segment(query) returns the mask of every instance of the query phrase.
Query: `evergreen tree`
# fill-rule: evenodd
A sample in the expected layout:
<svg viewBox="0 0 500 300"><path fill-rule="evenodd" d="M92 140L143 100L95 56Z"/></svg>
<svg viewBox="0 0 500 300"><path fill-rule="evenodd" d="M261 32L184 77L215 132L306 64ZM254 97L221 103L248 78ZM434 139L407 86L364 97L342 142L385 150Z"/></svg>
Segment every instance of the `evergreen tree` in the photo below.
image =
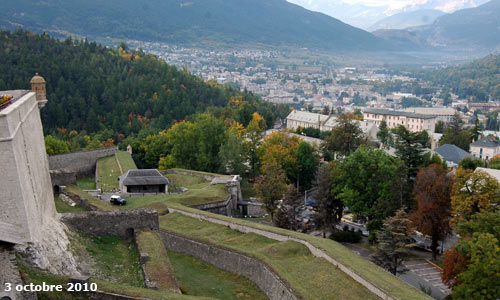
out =
<svg viewBox="0 0 500 300"><path fill-rule="evenodd" d="M305 142L301 142L298 146L296 153L296 160L298 165L297 184L297 188L301 190L307 190L311 188L312 182L315 177L316 172L318 165L318 161L312 147L309 143Z"/></svg>
<svg viewBox="0 0 500 300"><path fill-rule="evenodd" d="M317 196L318 216L316 221L323 232L323 237L326 237L326 230L331 232L335 230L335 226L340 222L343 214L344 204L342 200L334 195L332 190L334 182L334 174L333 176L334 169L329 165L324 164L319 167L316 178L317 178Z"/></svg>
<svg viewBox="0 0 500 300"><path fill-rule="evenodd" d="M372 257L374 261L394 275L407 271L402 265L404 258L408 256L410 248L414 246L411 236L412 232L410 227L411 223L404 209L401 209L396 212L395 216L387 219L384 223L381 230L377 233L378 241L377 250Z"/></svg>

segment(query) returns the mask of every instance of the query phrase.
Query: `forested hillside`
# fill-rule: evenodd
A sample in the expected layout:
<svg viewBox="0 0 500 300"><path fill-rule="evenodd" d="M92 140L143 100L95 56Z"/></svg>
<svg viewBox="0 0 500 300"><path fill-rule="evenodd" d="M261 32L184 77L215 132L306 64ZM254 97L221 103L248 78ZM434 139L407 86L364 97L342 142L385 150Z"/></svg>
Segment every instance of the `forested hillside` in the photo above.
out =
<svg viewBox="0 0 500 300"><path fill-rule="evenodd" d="M215 115L224 113L246 126L256 110L263 116L269 127L276 117L273 112L274 106L264 102L256 96L219 85L215 82L205 82L201 79L167 64L153 56L139 52L129 51L124 43L119 49L111 49L85 41L66 40L60 41L45 35L39 35L23 31L9 32L4 30L0 34L0 90L17 89L29 89L29 79L37 72L46 79L49 103L41 112L46 133L56 132L57 130L95 133L107 129L115 137L135 134L146 128L156 132L168 128L177 121L184 120L187 116L211 109ZM230 100L239 102L238 106L230 106Z"/></svg>
<svg viewBox="0 0 500 300"><path fill-rule="evenodd" d="M209 45L244 46L249 44L256 45L291 46L332 49L360 50L364 51L383 50L395 50L390 45L366 31L353 27L326 15L308 10L283 0L245 0L231 1L209 0L145 0L141 1L125 0L49 0L41 1L19 0L2 0L2 8L0 12L0 27L13 29L20 27L37 32L47 32L58 35L75 34L96 38L113 38L163 42L192 45Z"/></svg>
<svg viewBox="0 0 500 300"><path fill-rule="evenodd" d="M500 100L500 55L491 55L484 58L462 66L450 67L438 70L427 71L423 74L423 78L450 88L461 98L468 98L474 101L488 101L490 96L494 99Z"/></svg>

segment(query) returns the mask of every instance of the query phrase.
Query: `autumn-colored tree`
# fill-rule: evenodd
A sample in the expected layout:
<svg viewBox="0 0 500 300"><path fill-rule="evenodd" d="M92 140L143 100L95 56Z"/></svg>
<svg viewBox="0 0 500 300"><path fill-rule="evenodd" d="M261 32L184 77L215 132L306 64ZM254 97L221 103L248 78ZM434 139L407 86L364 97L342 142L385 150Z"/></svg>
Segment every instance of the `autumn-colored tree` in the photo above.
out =
<svg viewBox="0 0 500 300"><path fill-rule="evenodd" d="M446 172L441 165L433 164L428 167L420 170L417 176L414 191L417 203L417 208L410 218L414 223L420 232L431 237L431 247L433 259L437 258L439 242L443 240L447 235L451 233L451 228L449 222L451 215L451 204L450 195L453 184L453 179L446 174Z"/></svg>
<svg viewBox="0 0 500 300"><path fill-rule="evenodd" d="M411 223L404 209L401 209L396 212L395 216L388 218L384 223L381 230L377 232L378 243L376 252L372 257L375 262L393 274L402 273L406 271L402 266L404 258L408 256L410 248L414 246L411 234L412 234Z"/></svg>
<svg viewBox="0 0 500 300"><path fill-rule="evenodd" d="M500 205L500 184L495 178L482 171L476 171L459 168L455 176L455 182L453 186L451 199L452 203L452 212L454 216L452 220L452 224L456 224L460 221L468 220L476 213L483 211L488 211L494 209Z"/></svg>
<svg viewBox="0 0 500 300"><path fill-rule="evenodd" d="M268 173L268 166L273 166L277 164L280 168L284 170L290 183L296 183L299 167L296 155L301 139L295 136L289 136L285 133L281 132L275 132L266 137L259 148L259 152L261 156L261 169L262 173Z"/></svg>
<svg viewBox="0 0 500 300"><path fill-rule="evenodd" d="M287 190L286 175L282 168L275 162L265 166L266 173L258 177L254 186L257 198L263 203L266 210L271 216L271 217L274 222L274 216L276 211L278 207L278 201L284 198L283 196Z"/></svg>
<svg viewBox="0 0 500 300"><path fill-rule="evenodd" d="M445 252L445 257L443 266L442 279L444 283L448 285L448 287L452 288L460 283L458 280L458 275L465 271L469 262L468 256L458 250L457 250L455 246L452 247Z"/></svg>

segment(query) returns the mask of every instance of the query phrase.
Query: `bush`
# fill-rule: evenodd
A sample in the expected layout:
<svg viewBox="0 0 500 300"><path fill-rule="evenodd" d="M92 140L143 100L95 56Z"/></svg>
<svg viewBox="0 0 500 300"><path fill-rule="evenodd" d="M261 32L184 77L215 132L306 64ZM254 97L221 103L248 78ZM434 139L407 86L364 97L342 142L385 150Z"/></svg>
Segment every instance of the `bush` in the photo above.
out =
<svg viewBox="0 0 500 300"><path fill-rule="evenodd" d="M330 238L338 242L358 243L362 240L362 235L360 232L348 231L337 231L332 234Z"/></svg>

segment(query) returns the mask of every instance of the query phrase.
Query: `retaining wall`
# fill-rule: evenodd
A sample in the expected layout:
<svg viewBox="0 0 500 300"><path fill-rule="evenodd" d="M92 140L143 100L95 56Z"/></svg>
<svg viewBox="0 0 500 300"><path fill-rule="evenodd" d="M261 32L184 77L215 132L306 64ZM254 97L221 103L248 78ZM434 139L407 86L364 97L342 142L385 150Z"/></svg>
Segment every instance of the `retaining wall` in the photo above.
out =
<svg viewBox="0 0 500 300"><path fill-rule="evenodd" d="M149 300L145 298L140 298L122 295L115 294L101 291L90 291L88 292L74 292L75 295L81 297L88 299L99 300Z"/></svg>
<svg viewBox="0 0 500 300"><path fill-rule="evenodd" d="M258 259L244 255L233 250L229 250L206 243L192 240L176 234L164 231L160 231L162 235L165 246L170 250L195 257L223 270L243 276L254 282L271 300L301 300L286 283L265 264Z"/></svg>
<svg viewBox="0 0 500 300"><path fill-rule="evenodd" d="M189 207L193 208L213 213L223 215L229 216L233 216L233 210L234 212L233 205L232 197L233 196L229 195L227 200L216 202L198 205L191 206Z"/></svg>
<svg viewBox="0 0 500 300"><path fill-rule="evenodd" d="M309 243L308 241L276 233L230 222L181 210L169 207L169 212L177 212L184 215L228 227L234 230L244 233L254 233L278 241L294 241L305 245L314 256L325 259L333 265L337 267L342 271L376 295L381 298L387 300L398 300L398 298L388 293L357 273L352 269L331 257L325 252Z"/></svg>
<svg viewBox="0 0 500 300"><path fill-rule="evenodd" d="M14 300L37 300L37 295L33 292L19 292L15 291L15 286L23 283L21 279L17 264L15 253L11 244L0 242L0 298L7 296ZM5 292L4 289L6 283L10 283L13 290L9 292Z"/></svg>
<svg viewBox="0 0 500 300"><path fill-rule="evenodd" d="M135 209L131 210L103 211L97 211L77 213L67 213L61 214L61 220L65 223L79 230L92 235L116 235L125 238L133 238L134 230L145 228L152 230L159 230L159 225L158 212L154 209Z"/></svg>
<svg viewBox="0 0 500 300"><path fill-rule="evenodd" d="M67 169L75 172L77 178L88 177L94 176L97 160L100 158L113 155L118 151L118 147L107 147L109 148L104 148L92 150L68 153L50 156L48 157L49 161L50 170Z"/></svg>

